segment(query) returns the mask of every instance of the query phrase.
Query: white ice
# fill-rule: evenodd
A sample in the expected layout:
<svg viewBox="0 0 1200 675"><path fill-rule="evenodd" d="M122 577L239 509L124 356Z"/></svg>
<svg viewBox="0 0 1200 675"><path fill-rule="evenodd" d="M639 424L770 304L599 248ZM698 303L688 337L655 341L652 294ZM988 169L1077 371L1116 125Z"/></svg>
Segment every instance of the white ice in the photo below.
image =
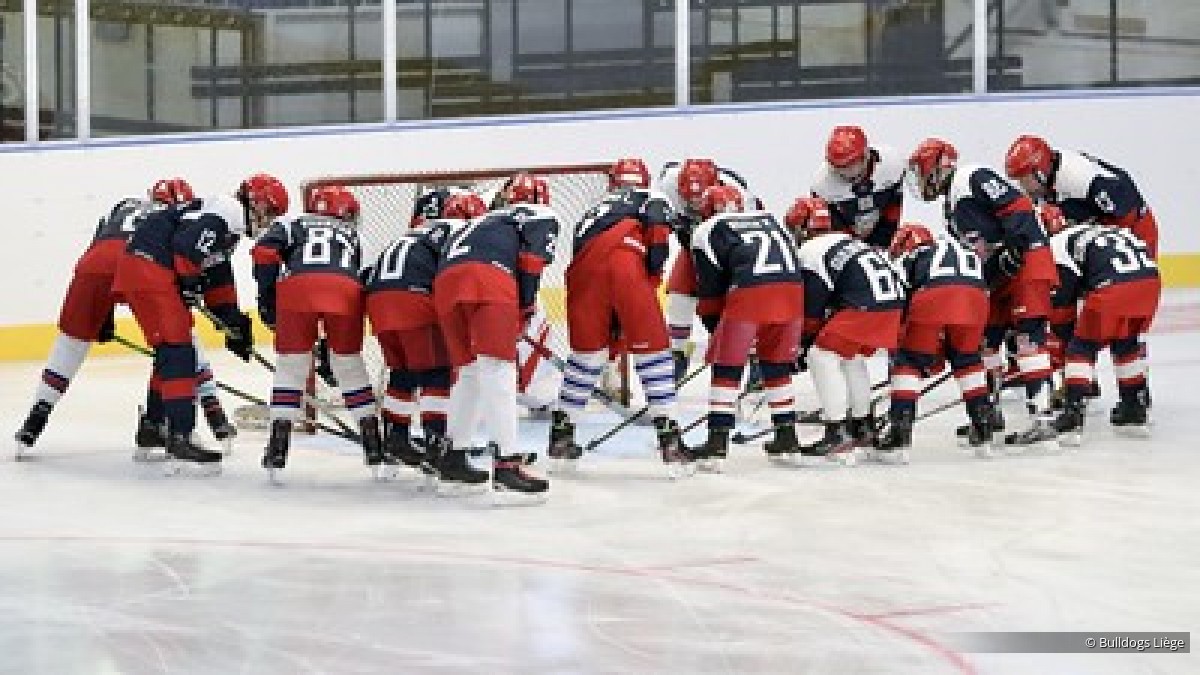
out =
<svg viewBox="0 0 1200 675"><path fill-rule="evenodd" d="M1001 655L958 653L951 643L954 631L1187 631L1200 629L1200 353L1200 293L1169 293L1151 344L1155 423L1150 441L1114 437L1105 419L1115 391L1105 366L1103 411L1091 417L1084 448L1054 455L1032 452L979 461L956 448L951 429L964 420L960 407L919 425L911 466L796 469L769 466L759 446L736 448L724 473L671 482L664 478L646 429L635 429L582 461L577 477L555 479L546 505L495 509L480 500L436 498L418 491L415 476L392 484L371 484L353 447L320 437L298 440L282 487L270 486L258 464L264 436L244 433L221 478L168 478L130 461L131 438L149 361L137 356L89 361L52 418L31 462L0 462L0 673L616 673L1197 673L1200 659L1190 654ZM1 365L0 429L12 434L25 414L41 363ZM263 370L219 354L217 377L265 396L270 383ZM527 449L542 450L546 423L522 423ZM702 412L702 390L685 395L684 422ZM580 435L597 435L614 418L596 411ZM951 399L953 386L931 393L929 405Z"/></svg>

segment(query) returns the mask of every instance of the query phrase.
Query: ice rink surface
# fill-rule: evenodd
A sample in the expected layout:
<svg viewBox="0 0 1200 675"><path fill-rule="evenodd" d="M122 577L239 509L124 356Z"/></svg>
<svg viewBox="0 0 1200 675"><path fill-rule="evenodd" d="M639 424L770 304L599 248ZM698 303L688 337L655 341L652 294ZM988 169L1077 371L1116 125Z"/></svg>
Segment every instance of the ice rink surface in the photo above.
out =
<svg viewBox="0 0 1200 675"><path fill-rule="evenodd" d="M788 469L768 465L759 445L735 448L724 474L667 481L645 428L632 430L584 460L576 477L554 479L547 504L494 509L485 499L438 498L420 491L415 475L391 484L370 483L354 447L319 437L298 440L283 487L270 486L258 464L264 436L246 432L220 478L169 478L130 461L132 434L149 362L138 356L89 361L52 418L32 462L0 462L0 673L48 673L1198 673L1200 656L1192 654L973 654L956 651L953 633L960 631L1200 631L1200 293L1171 292L1151 340L1154 431L1152 440L1117 438L1106 423L1115 388L1105 359L1103 404L1093 408L1084 448L1059 455L1031 451L981 461L956 448L951 429L965 419L960 407L918 425L911 466ZM11 435L27 410L41 363L1 365L0 429ZM217 355L217 377L266 396L270 381L259 367ZM544 450L546 424L522 423L529 450ZM702 389L686 391L683 421L701 414ZM615 419L597 411L579 435L597 435ZM934 391L922 405L951 400L951 386Z"/></svg>

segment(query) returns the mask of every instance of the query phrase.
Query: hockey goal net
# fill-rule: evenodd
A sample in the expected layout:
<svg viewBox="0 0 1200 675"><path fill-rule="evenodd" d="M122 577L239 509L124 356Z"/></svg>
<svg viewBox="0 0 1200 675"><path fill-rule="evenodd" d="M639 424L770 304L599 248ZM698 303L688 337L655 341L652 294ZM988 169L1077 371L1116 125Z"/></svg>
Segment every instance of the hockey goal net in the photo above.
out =
<svg viewBox="0 0 1200 675"><path fill-rule="evenodd" d="M562 219L555 260L543 271L539 301L550 328L545 346L563 359L570 353L566 321L564 274L572 256L572 231L585 212L599 201L607 191L607 171L612 162L599 162L585 164L523 167L399 174L328 176L309 180L301 188L305 197L316 187L334 184L346 187L357 197L361 208L359 228L364 264L372 264L386 246L395 240L408 227L416 199L428 190L443 186L467 187L489 202L511 176L522 171L547 179L549 186L551 206ZM369 336L363 352L377 391L381 391L387 384L386 369L377 343ZM621 368L614 367L606 378L605 389L628 396L627 380Z"/></svg>

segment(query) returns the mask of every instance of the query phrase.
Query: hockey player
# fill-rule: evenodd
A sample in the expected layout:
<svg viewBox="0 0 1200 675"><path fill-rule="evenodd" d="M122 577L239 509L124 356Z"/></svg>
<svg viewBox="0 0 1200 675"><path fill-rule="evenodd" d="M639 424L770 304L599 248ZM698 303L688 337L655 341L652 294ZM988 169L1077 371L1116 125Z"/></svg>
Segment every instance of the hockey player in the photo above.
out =
<svg viewBox="0 0 1200 675"><path fill-rule="evenodd" d="M805 358L821 403L825 435L811 445L767 447L767 453L779 457L796 454L824 457L848 464L855 463L854 445L869 440L876 425L872 415L871 385L867 359L881 350L896 350L905 295L900 279L882 252L842 232L835 231L827 204L819 198L800 198L790 208L785 221L803 242L798 253L803 274L805 322L804 331Z"/></svg>
<svg viewBox="0 0 1200 675"><path fill-rule="evenodd" d="M899 153L888 147L870 145L864 131L859 126L843 125L834 128L826 144L826 163L819 169L812 186L812 194L825 200L829 206L835 229L843 230L877 248L886 249L893 239L902 211L904 163Z"/></svg>
<svg viewBox="0 0 1200 675"><path fill-rule="evenodd" d="M975 254L950 237L944 236L935 239L928 229L921 224L907 223L900 226L889 248L889 253L906 287L907 303L902 337L892 365L890 424L877 446L884 461L906 463L922 379L932 375L945 357L959 385L971 422L969 441L981 456L990 456L991 404L980 353L984 329L988 315L988 300L981 262Z"/></svg>
<svg viewBox="0 0 1200 675"><path fill-rule="evenodd" d="M1032 135L1021 135L1013 142L1006 155L1005 168L1008 177L1018 182L1021 188L1034 199L1047 201L1060 207L1067 220L1074 222L1092 222L1129 229L1138 239L1146 244L1153 258L1157 258L1158 232L1155 218L1139 189L1126 171L1089 154L1063 149L1053 149L1043 138Z"/></svg>
<svg viewBox="0 0 1200 675"><path fill-rule="evenodd" d="M609 194L585 213L574 234L574 256L566 272L567 319L572 353L566 364L563 386L552 418L548 455L566 464L579 458L583 450L575 443L572 416L583 410L609 358L619 331L643 386L658 438L661 457L672 477L685 473L691 458L683 444L675 415L675 387L667 331L656 293L668 252L668 239L675 216L663 195L649 189L649 172L640 158L619 159L609 170Z"/></svg>
<svg viewBox="0 0 1200 675"><path fill-rule="evenodd" d="M483 422L494 448L493 489L539 494L548 490L548 482L527 472L526 465L533 459L517 450L516 369L516 346L524 318L533 314L541 270L553 259L559 222L549 205L549 191L545 181L523 173L510 180L501 197L506 205L474 220L458 221L444 242L434 286L434 303L452 363L458 370L458 379L450 395L449 442L438 451L437 471L442 482L473 484L486 483L489 474L470 465L467 454L479 423Z"/></svg>
<svg viewBox="0 0 1200 675"><path fill-rule="evenodd" d="M113 288L114 277L128 241L144 214L152 208L186 204L195 199L191 186L180 177L158 180L149 190L149 199L130 197L120 199L99 221L91 243L77 263L60 312L59 333L41 378L30 413L16 436L19 454L32 447L43 430L53 407L64 394L78 371L93 342L107 342L114 337L115 322L114 309L125 300ZM161 428L164 414L156 380L152 377L147 396L147 412L141 413L136 438L135 460L151 459L152 448L165 446L165 433ZM224 443L230 443L237 431L229 422L217 396L212 374L205 359L199 358L197 374L205 416L215 436Z"/></svg>
<svg viewBox="0 0 1200 675"><path fill-rule="evenodd" d="M326 336L330 352L330 365L341 390L346 407L358 423L365 462L377 479L392 476L383 451L375 395L361 356L364 328L362 286L358 275L361 265L361 247L356 229L359 205L353 194L337 184L318 187L306 195L305 214L275 221L252 248L260 317L275 333L276 368L271 398L271 435L261 465L273 475L285 467L293 423L300 419L305 385L312 367L312 351L320 331Z"/></svg>
<svg viewBox="0 0 1200 675"><path fill-rule="evenodd" d="M984 263L985 279L994 290L990 302L1007 301L1007 306L998 311L1008 317L1015 335L1017 365L1025 387L1031 421L1028 429L1007 435L1004 442L1019 445L1054 442L1055 434L1050 404L1051 361L1046 348L1052 289L1057 283L1057 273L1046 235L1036 218L1029 198L995 171L980 165L959 166L957 150L949 143L939 138L929 138L920 143L909 158L909 176L913 182L913 189L925 202L944 197L943 206L950 231L964 244L976 252ZM996 351L1000 345L989 342L984 364L994 371L1003 364ZM1018 271L1012 278L1003 278L996 272L1002 265L1009 265Z"/></svg>
<svg viewBox="0 0 1200 675"><path fill-rule="evenodd" d="M1059 269L1060 284L1056 294L1056 304L1078 306L1077 319L1062 333L1067 336L1065 373L1066 399L1063 411L1055 422L1065 444L1076 445L1080 443L1085 417L1085 404L1095 378L1095 362L1098 351L1108 345L1112 352L1120 399L1110 421L1119 429L1128 429L1139 435L1147 435L1148 386L1146 379L1146 365L1140 343L1141 336L1148 330L1157 310L1161 291L1159 271L1148 246L1127 229L1090 223L1070 225L1062 218L1046 218L1044 222L1052 235L1051 244Z"/></svg>
<svg viewBox="0 0 1200 675"><path fill-rule="evenodd" d="M728 450L729 435L734 424L734 408L744 369L753 346L757 351L775 436L767 445L768 454L798 452L791 378L803 327L804 298L795 240L768 212L761 210L743 212L742 196L730 186L713 186L704 191L699 212L705 219L692 236L692 252L696 267L699 298L698 312L711 337L706 358L713 367L708 419L708 440L696 453L705 469L720 470Z"/></svg>
<svg viewBox="0 0 1200 675"><path fill-rule="evenodd" d="M667 294L667 316L676 382L680 381L686 373L689 359L688 343L696 313L697 296L694 266L690 255L692 232L704 220L699 211L703 192L711 186L724 185L734 188L740 193L744 205L756 209L763 208L761 202L750 193L743 178L731 170L717 165L710 159L687 159L681 163L669 162L662 168L655 188L666 197L676 217L674 228L680 247L668 279Z"/></svg>
<svg viewBox="0 0 1200 675"><path fill-rule="evenodd" d="M419 412L426 449L442 448L447 431L447 411L452 375L445 341L438 323L432 296L434 280L442 245L451 226L443 220L469 221L486 214L486 207L479 196L469 192L454 193L439 203L437 212L431 206L414 215L414 226L386 248L366 275L367 312L390 373L382 410L386 426L385 452L408 466L431 468L436 459L414 446L410 433L411 420Z"/></svg>
<svg viewBox="0 0 1200 675"><path fill-rule="evenodd" d="M147 212L131 238L116 273L115 286L127 301L147 341L155 350L154 370L167 420L167 455L181 467L190 464L205 473L219 473L221 454L205 448L190 436L195 424L197 353L192 341L192 308L205 304L225 328L227 349L247 361L253 348L249 317L238 308L232 268L229 259L240 237L248 233L246 204L230 198L214 197L194 200L186 204Z"/></svg>

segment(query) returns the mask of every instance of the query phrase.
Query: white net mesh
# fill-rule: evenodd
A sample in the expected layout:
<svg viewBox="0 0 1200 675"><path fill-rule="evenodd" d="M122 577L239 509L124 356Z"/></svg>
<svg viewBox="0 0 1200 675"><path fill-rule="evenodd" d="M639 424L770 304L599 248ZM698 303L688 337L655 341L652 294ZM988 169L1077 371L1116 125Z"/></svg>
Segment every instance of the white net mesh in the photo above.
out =
<svg viewBox="0 0 1200 675"><path fill-rule="evenodd" d="M606 191L608 162L584 165L531 167L384 176L345 176L316 179L305 184L304 193L320 185L341 184L355 194L361 206L359 232L364 250L364 263L373 262L387 245L408 227L416 199L428 189L439 186L461 186L470 188L488 200L512 174L524 171L546 179L549 184L551 205L561 218L562 224L555 261L544 270L541 284L540 301L551 327L547 347L564 358L570 353L565 312L564 273L572 254L572 233L585 211L601 199ZM378 391L386 384L386 372L378 344L369 336L363 352Z"/></svg>

